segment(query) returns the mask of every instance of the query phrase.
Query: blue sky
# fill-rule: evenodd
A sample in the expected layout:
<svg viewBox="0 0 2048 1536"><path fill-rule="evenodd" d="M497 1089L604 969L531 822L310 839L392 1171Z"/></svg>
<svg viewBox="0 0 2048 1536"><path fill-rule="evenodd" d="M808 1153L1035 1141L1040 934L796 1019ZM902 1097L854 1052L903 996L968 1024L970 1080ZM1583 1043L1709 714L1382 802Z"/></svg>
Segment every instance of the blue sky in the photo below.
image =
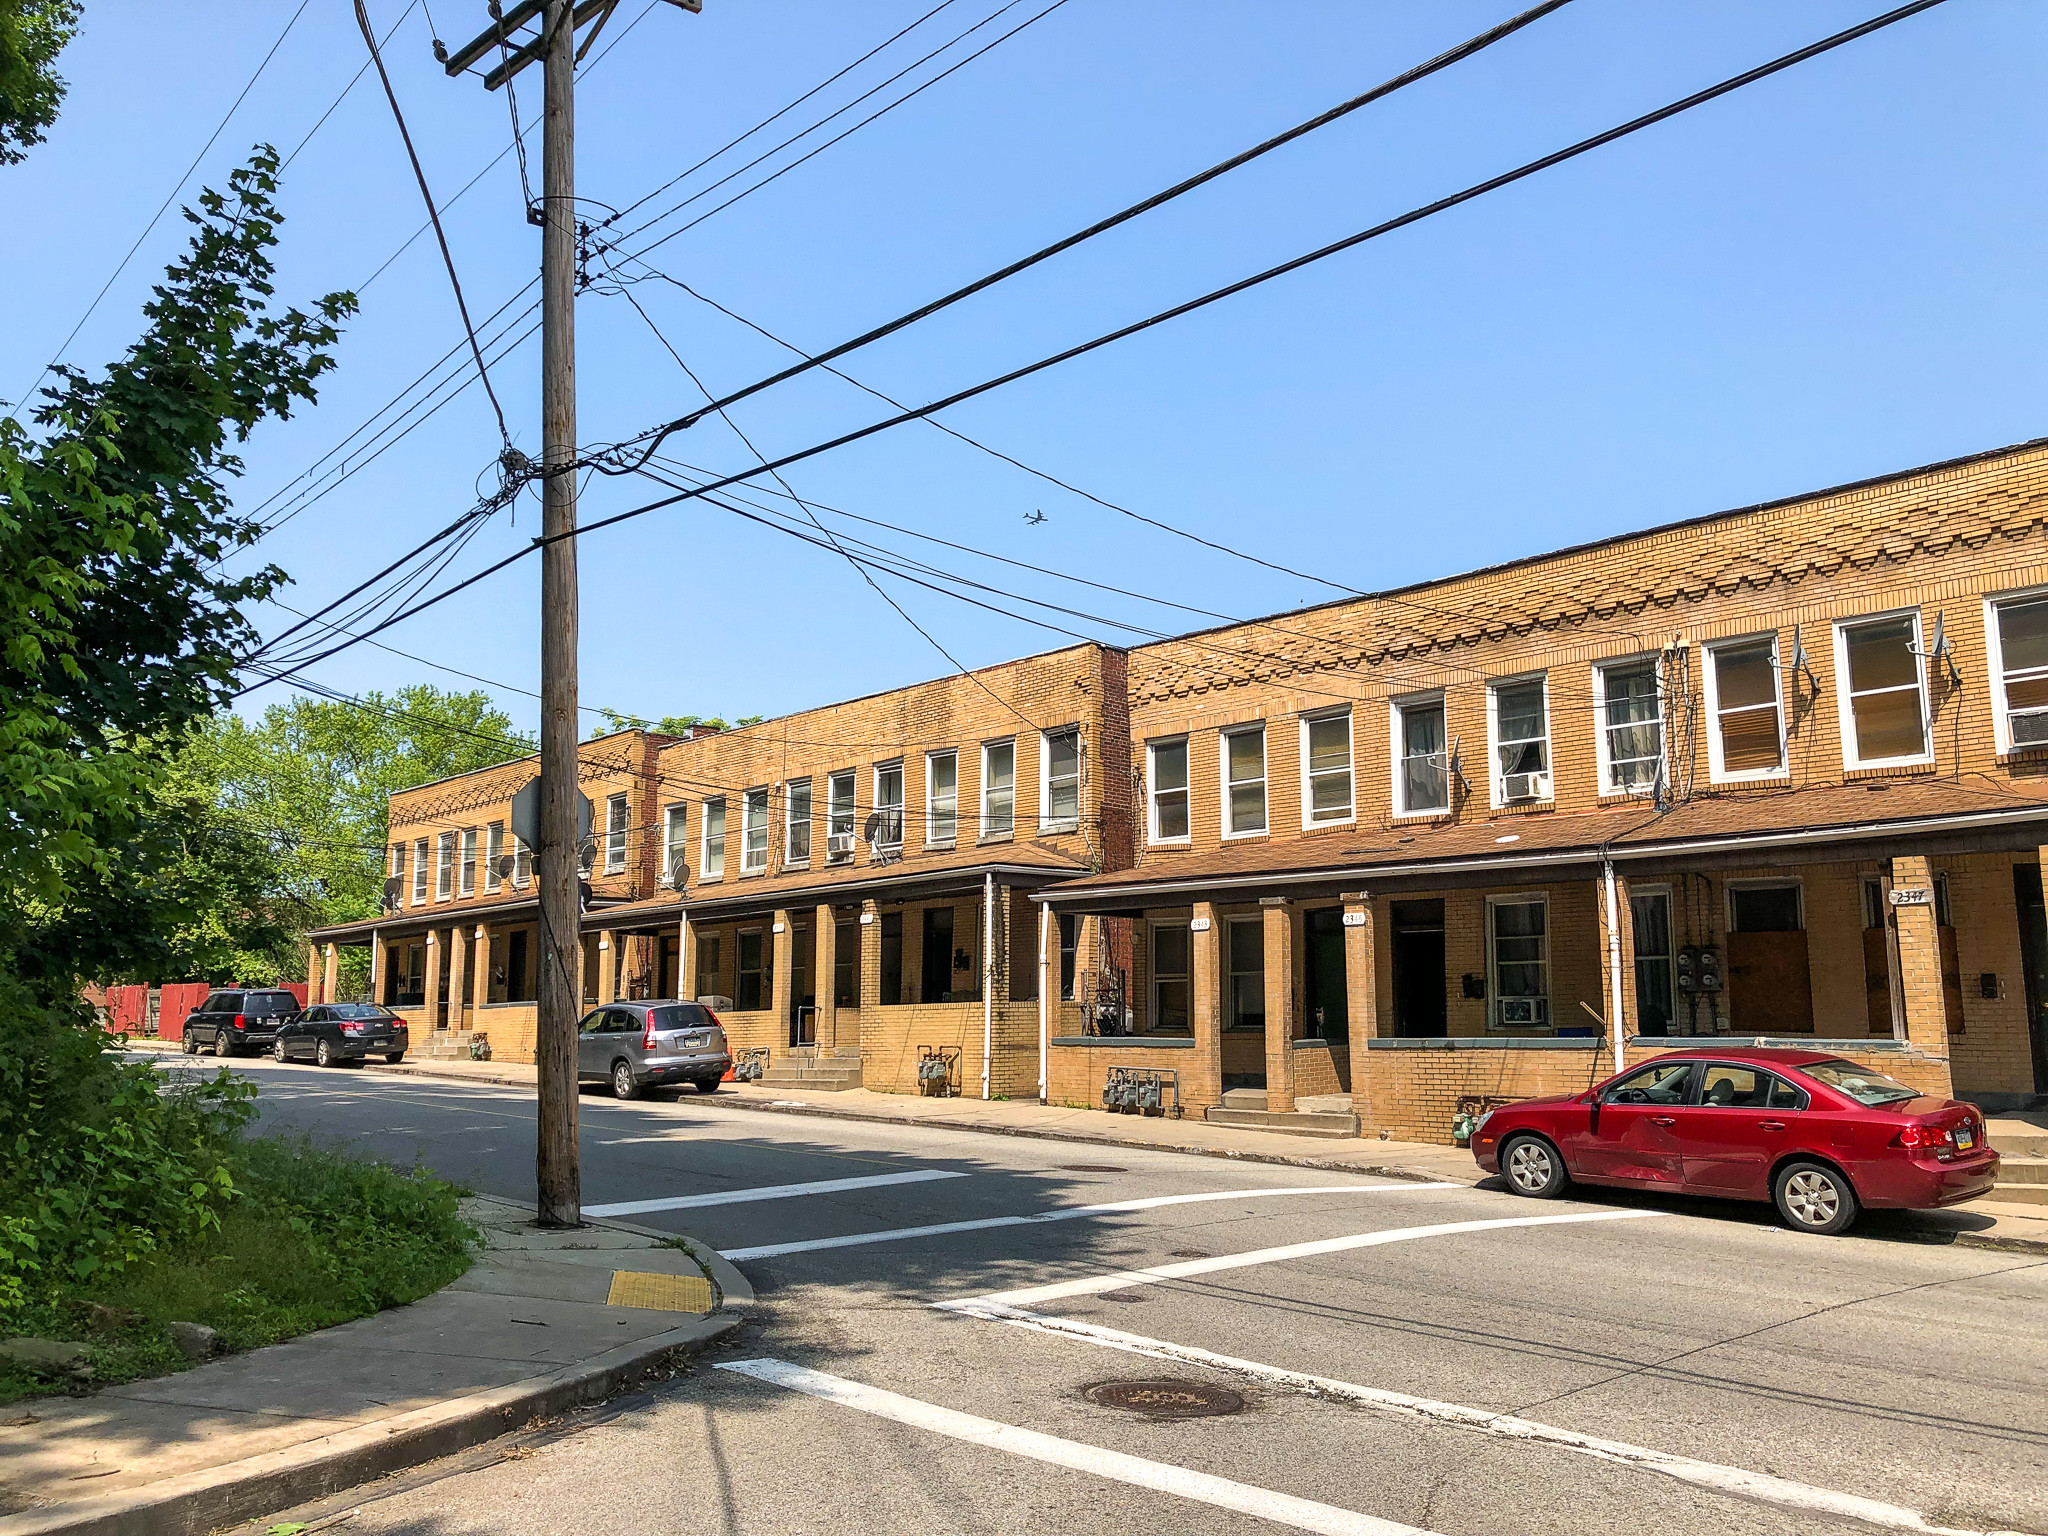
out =
<svg viewBox="0 0 2048 1536"><path fill-rule="evenodd" d="M1367 589L2028 439L2044 425L2048 8L2018 0L1957 0L1559 169L948 413L948 424L1078 487L1214 540ZM1509 15L1509 4L1069 0L978 60L647 257L660 268L798 345L821 349L1307 117ZM1880 4L1577 1L1498 46L842 364L874 387L919 404L1458 189L1876 13ZM951 670L841 559L696 502L591 536L582 548L582 700L636 713L778 714ZM49 144L2 170L0 395L15 397L73 325L284 27L287 3L89 1L85 29L62 61L72 92ZM612 29L641 20L580 82L580 192L604 206L633 203L935 5L707 2L704 14L624 0ZM789 470L805 498L1060 571L1237 616L1337 595L1146 528L917 424ZM487 403L473 387L258 546L295 578L285 602L316 608L471 503L498 445ZM374 75L351 91L287 171L280 285L290 299L362 284L421 223L421 206ZM461 338L432 241L420 239L365 288L318 407L251 440L244 506L286 487ZM219 183L257 139L295 147L364 60L348 5L314 0L194 178ZM703 398L624 296L597 292L580 303L582 439L624 438ZM511 140L503 96L441 75L418 7L389 44L396 85L437 195L447 200ZM526 689L536 680L537 567L529 560L383 636L398 648ZM473 312L488 314L533 276L539 253L509 156L452 207L447 224ZM636 221L686 196L1000 9L1004 0L956 0L867 65L639 211ZM712 389L751 382L788 355L664 281L631 289L668 342ZM790 452L885 411L848 385L812 376L735 407L736 422L764 453ZM970 666L1067 643L1062 635L895 582L890 591ZM998 588L1169 631L1189 616L845 524ZM94 365L130 339L147 286L184 238L174 216L161 223L65 356ZM691 207L698 213L1046 5L1024 0L866 106ZM314 669L344 690L460 679L363 645ZM519 445L538 453L538 339L493 369ZM677 457L727 473L751 463L747 447L715 420L671 441ZM531 496L466 548L458 572L512 551L538 528ZM645 481L597 480L582 501L585 522L650 498ZM481 29L482 4L434 0L432 17L451 44ZM533 700L508 690L499 699L525 725ZM371 0L380 32L406 0ZM1129 631L1045 616L1113 641Z"/></svg>

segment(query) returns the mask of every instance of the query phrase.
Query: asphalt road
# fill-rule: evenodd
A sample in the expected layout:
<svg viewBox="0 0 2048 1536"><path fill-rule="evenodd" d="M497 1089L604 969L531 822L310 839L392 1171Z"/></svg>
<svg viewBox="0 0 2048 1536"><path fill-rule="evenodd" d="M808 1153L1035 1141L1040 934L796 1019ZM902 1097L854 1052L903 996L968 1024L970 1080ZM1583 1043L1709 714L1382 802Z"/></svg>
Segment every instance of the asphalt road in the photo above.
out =
<svg viewBox="0 0 2048 1536"><path fill-rule="evenodd" d="M562 1535L565 1531L788 1533L1402 1533L1828 1533L1879 1530L2048 1531L2048 1257L1945 1245L1881 1217L1834 1241L1784 1232L1764 1208L1612 1197L1536 1204L1490 1189L1446 1188L1190 1156L762 1113L690 1094L675 1102L582 1100L585 1206L700 1237L733 1255L761 1294L756 1317L684 1377L552 1427L278 1519L356 1510L348 1536ZM521 1092L413 1077L247 1062L268 1128L310 1131L395 1160L417 1159L486 1193L531 1199L532 1104ZM1162 1378L1233 1391L1244 1401L1234 1414L1174 1419L1090 1401L1091 1385Z"/></svg>

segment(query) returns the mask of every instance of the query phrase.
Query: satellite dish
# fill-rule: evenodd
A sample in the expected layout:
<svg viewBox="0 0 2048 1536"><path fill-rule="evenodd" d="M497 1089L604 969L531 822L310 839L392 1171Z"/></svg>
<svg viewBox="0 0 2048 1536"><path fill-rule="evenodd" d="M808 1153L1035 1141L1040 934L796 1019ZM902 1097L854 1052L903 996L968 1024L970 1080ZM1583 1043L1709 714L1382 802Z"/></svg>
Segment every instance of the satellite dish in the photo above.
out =
<svg viewBox="0 0 2048 1536"><path fill-rule="evenodd" d="M596 856L596 842L592 839L586 838L578 847L578 868L581 873L588 874L593 870Z"/></svg>
<svg viewBox="0 0 2048 1536"><path fill-rule="evenodd" d="M587 912L592 895L592 889L588 882L579 880L578 885L579 912Z"/></svg>
<svg viewBox="0 0 2048 1536"><path fill-rule="evenodd" d="M871 844L877 843L884 825L884 816L879 810L870 814L863 826L863 839Z"/></svg>
<svg viewBox="0 0 2048 1536"><path fill-rule="evenodd" d="M397 911L401 905L402 877L392 876L385 880L383 888L383 910L387 912Z"/></svg>
<svg viewBox="0 0 2048 1536"><path fill-rule="evenodd" d="M669 872L669 884L679 891L687 884L689 859L687 852L679 851L672 860Z"/></svg>
<svg viewBox="0 0 2048 1536"><path fill-rule="evenodd" d="M510 854L504 854L499 857L495 865L497 876L501 882L510 882L515 878L516 864L516 855Z"/></svg>

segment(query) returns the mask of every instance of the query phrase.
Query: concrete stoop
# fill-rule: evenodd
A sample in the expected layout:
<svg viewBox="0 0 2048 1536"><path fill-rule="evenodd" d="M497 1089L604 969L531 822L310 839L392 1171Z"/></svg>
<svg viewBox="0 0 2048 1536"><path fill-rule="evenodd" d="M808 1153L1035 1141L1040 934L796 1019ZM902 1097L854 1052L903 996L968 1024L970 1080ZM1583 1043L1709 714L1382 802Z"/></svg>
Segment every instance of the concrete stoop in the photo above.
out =
<svg viewBox="0 0 2048 1536"><path fill-rule="evenodd" d="M771 1062L760 1081L762 1086L830 1092L857 1089L863 1087L863 1062L856 1051L825 1052L816 1047L793 1047Z"/></svg>
<svg viewBox="0 0 2048 1536"><path fill-rule="evenodd" d="M1360 1120L1355 1112L1328 1110L1298 1110L1291 1112L1273 1111L1261 1108L1243 1108L1220 1106L1207 1109L1204 1118L1210 1124L1256 1129L1308 1137L1327 1138L1356 1138L1360 1133Z"/></svg>
<svg viewBox="0 0 2048 1536"><path fill-rule="evenodd" d="M471 1042L477 1035L476 1031L460 1030L456 1031L437 1031L424 1036L423 1046L416 1037L414 1054L432 1060L470 1060Z"/></svg>
<svg viewBox="0 0 2048 1536"><path fill-rule="evenodd" d="M1998 1180L1989 1199L2001 1204L2048 1207L2048 1125L2038 1123L2040 1116L2021 1118L1991 1117L1985 1122L1989 1144L2002 1155Z"/></svg>

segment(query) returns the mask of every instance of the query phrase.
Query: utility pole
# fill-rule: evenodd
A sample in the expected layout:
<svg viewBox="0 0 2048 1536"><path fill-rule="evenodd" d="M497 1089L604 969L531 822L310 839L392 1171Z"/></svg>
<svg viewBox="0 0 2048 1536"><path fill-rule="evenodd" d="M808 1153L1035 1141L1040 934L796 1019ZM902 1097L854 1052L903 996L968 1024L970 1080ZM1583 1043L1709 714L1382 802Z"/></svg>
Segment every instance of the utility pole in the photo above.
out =
<svg viewBox="0 0 2048 1536"><path fill-rule="evenodd" d="M574 93L578 25L594 21L583 47L586 52L615 10L618 0L488 0L494 25L450 56L435 42L450 77L495 53L499 61L483 79L494 90L537 60L544 78L542 195L537 218L542 230L542 523L540 649L540 807L536 870L539 917L539 965L535 1056L538 1082L536 1169L539 1223L547 1227L581 1226L576 1024L580 1006L581 911L578 859L581 829L578 778L578 664L579 598L575 531L578 450L574 308L577 284L578 228L575 188ZM672 0L685 10L701 10L701 0ZM537 24L537 35L518 33Z"/></svg>

